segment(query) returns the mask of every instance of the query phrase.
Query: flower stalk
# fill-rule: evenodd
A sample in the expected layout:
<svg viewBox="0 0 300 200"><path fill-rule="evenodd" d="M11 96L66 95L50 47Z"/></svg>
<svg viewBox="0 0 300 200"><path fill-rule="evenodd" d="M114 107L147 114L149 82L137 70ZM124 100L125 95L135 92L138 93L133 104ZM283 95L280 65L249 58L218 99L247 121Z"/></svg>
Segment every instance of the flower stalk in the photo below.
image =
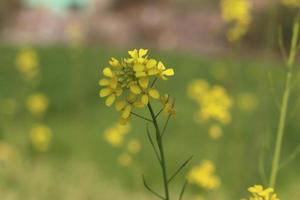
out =
<svg viewBox="0 0 300 200"><path fill-rule="evenodd" d="M291 90L292 82L293 69L298 48L297 43L298 45L299 35L299 14L294 23L291 43L290 52L287 60L286 61L286 69L287 69L285 81L285 85L283 93L282 100L280 108L279 124L278 125L276 140L273 159L272 163L271 172L269 183L269 186L275 188L278 173L280 164L280 159L283 140L284 135L284 131L286 123L286 119L288 106ZM280 40L282 39L281 37Z"/></svg>

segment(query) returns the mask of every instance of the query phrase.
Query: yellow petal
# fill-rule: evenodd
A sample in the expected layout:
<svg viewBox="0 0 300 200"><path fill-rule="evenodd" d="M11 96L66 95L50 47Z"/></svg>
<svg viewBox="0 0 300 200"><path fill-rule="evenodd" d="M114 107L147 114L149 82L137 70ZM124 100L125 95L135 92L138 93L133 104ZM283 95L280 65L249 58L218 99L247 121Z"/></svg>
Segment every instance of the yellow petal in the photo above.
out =
<svg viewBox="0 0 300 200"><path fill-rule="evenodd" d="M110 65L116 67L120 66L120 62L115 58L113 56L109 62Z"/></svg>
<svg viewBox="0 0 300 200"><path fill-rule="evenodd" d="M130 115L132 110L132 106L131 105L127 105L123 111L121 116L123 117L121 118L127 119Z"/></svg>
<svg viewBox="0 0 300 200"><path fill-rule="evenodd" d="M148 95L144 94L141 98L141 102L145 105L147 105L149 101L149 99Z"/></svg>
<svg viewBox="0 0 300 200"><path fill-rule="evenodd" d="M148 49L139 49L139 57L142 57L146 55L148 51Z"/></svg>
<svg viewBox="0 0 300 200"><path fill-rule="evenodd" d="M111 94L112 92L113 91L109 88L105 88L101 89L99 94L101 98L102 97L105 97Z"/></svg>
<svg viewBox="0 0 300 200"><path fill-rule="evenodd" d="M160 95L158 91L155 89L151 89L149 90L149 94L152 98L156 99L159 99Z"/></svg>
<svg viewBox="0 0 300 200"><path fill-rule="evenodd" d="M140 86L145 89L146 88L148 87L149 82L149 78L147 77L142 77L144 78L140 78L138 82L139 82Z"/></svg>
<svg viewBox="0 0 300 200"><path fill-rule="evenodd" d="M122 94L123 90L121 88L117 88L114 92L115 92L116 96L120 96Z"/></svg>
<svg viewBox="0 0 300 200"><path fill-rule="evenodd" d="M116 102L115 106L117 111L121 111L126 105L126 102L124 101L120 101Z"/></svg>
<svg viewBox="0 0 300 200"><path fill-rule="evenodd" d="M160 70L165 70L165 68L164 64L160 61L159 60L157 68Z"/></svg>
<svg viewBox="0 0 300 200"><path fill-rule="evenodd" d="M106 67L105 69L104 67L103 74L108 77L113 77L113 73L110 68Z"/></svg>
<svg viewBox="0 0 300 200"><path fill-rule="evenodd" d="M154 68L152 70L151 68L148 72L148 75L152 76L150 75L155 75L159 74L160 71L158 69Z"/></svg>
<svg viewBox="0 0 300 200"><path fill-rule="evenodd" d="M99 81L99 85L102 86L106 86L110 84L110 81L107 79L102 79Z"/></svg>
<svg viewBox="0 0 300 200"><path fill-rule="evenodd" d="M136 85L134 84L133 83L130 87L131 92L135 94L140 94L141 93L141 89Z"/></svg>
<svg viewBox="0 0 300 200"><path fill-rule="evenodd" d="M153 59L151 59L147 62L146 67L149 69L155 67L157 63L157 61Z"/></svg>
<svg viewBox="0 0 300 200"><path fill-rule="evenodd" d="M137 58L138 57L138 53L137 49L135 49L131 51L128 51L128 54L133 58Z"/></svg>
<svg viewBox="0 0 300 200"><path fill-rule="evenodd" d="M130 118L126 118L126 119L121 117L119 121L120 124L122 125L126 125L128 123L129 119Z"/></svg>
<svg viewBox="0 0 300 200"><path fill-rule="evenodd" d="M168 69L163 72L163 75L169 76L173 76L174 74L174 70L171 68Z"/></svg>
<svg viewBox="0 0 300 200"><path fill-rule="evenodd" d="M146 105L141 102L141 101L137 101L133 103L134 107L138 108L142 108Z"/></svg>
<svg viewBox="0 0 300 200"><path fill-rule="evenodd" d="M118 84L118 82L117 78L112 78L110 82L110 87L114 89L116 89Z"/></svg>
<svg viewBox="0 0 300 200"><path fill-rule="evenodd" d="M146 73L142 71L137 71L139 72L135 72L137 73L135 74L137 78L142 77L144 77L148 75Z"/></svg>
<svg viewBox="0 0 300 200"><path fill-rule="evenodd" d="M144 65L142 64L135 64L133 68L135 70L133 71L139 72L144 70Z"/></svg>
<svg viewBox="0 0 300 200"><path fill-rule="evenodd" d="M117 97L113 94L111 95L107 98L105 102L106 106L111 107L114 102L116 98Z"/></svg>

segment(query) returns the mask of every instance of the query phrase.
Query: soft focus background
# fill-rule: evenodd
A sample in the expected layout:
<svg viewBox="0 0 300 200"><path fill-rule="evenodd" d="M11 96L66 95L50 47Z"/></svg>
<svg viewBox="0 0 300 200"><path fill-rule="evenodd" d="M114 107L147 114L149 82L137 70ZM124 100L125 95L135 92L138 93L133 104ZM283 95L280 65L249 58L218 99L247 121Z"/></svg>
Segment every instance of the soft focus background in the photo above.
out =
<svg viewBox="0 0 300 200"><path fill-rule="evenodd" d="M210 187L204 184L192 184L188 187L185 200L232 200L247 197L247 187L256 184L264 184L268 177L278 117L278 106L284 81L284 66L277 42L279 26L283 34L283 41L288 45L293 19L297 12L298 0L160 0L1 0L0 9L0 200L43 200L58 199L66 200L99 199L142 200L155 199L142 185L143 173L154 188L161 188L159 169L146 135L144 122L134 117L128 127L118 127L118 113L104 105L104 100L99 98L98 80L110 57L125 57L129 48L148 48L152 57L163 60L166 65L175 69L175 76L160 86L176 98L177 117L170 122L165 139L167 159L169 171L174 171L179 164L190 155L194 155L193 160L171 186L173 197L177 194L185 177L193 167L205 163L213 166L212 174L205 178L203 183L212 177L220 182ZM296 65L293 89L282 156L283 161L300 143L299 127L300 109L299 88L300 74ZM300 159L296 158L280 171L277 191L281 199L299 200L300 175L299 171ZM205 108L195 91L204 89L206 97L211 99L212 106L226 118L205 120L198 113Z"/></svg>

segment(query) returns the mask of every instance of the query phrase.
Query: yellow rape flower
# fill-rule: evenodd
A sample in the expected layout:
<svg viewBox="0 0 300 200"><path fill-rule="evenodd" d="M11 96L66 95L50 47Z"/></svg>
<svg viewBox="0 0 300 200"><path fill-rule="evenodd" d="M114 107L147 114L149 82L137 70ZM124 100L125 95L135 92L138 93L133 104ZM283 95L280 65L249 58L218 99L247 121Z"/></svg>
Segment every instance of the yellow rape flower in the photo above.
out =
<svg viewBox="0 0 300 200"><path fill-rule="evenodd" d="M35 125L30 131L30 138L32 146L35 150L42 152L44 152L48 150L50 146L52 138L52 133L51 129L47 126L42 124L37 124L39 125Z"/></svg>
<svg viewBox="0 0 300 200"><path fill-rule="evenodd" d="M149 58L147 49L133 49L135 50L128 51L129 57L118 60L113 56L109 62L109 66L104 68L102 72L105 77L99 81L99 85L103 87L99 93L100 97L106 97L105 104L109 107L115 103L116 110L122 113L120 122L124 124L128 122L132 112L136 108L142 108L146 106L151 99L159 100L161 96L160 92L154 87L154 84L157 79L166 80L170 76L174 76L174 70L171 68L166 68L163 63L152 58Z"/></svg>
<svg viewBox="0 0 300 200"><path fill-rule="evenodd" d="M249 28L250 24L252 20L251 13L252 6L250 1L248 0L221 0L221 5L222 17L223 19L229 26L227 33L227 37L230 42L231 40L231 42L240 40L247 32Z"/></svg>
<svg viewBox="0 0 300 200"><path fill-rule="evenodd" d="M218 139L222 136L222 132L223 132L221 127L219 125L216 124L212 125L209 129L209 136L213 139Z"/></svg>
<svg viewBox="0 0 300 200"><path fill-rule="evenodd" d="M300 0L281 0L280 2L284 5L286 6L295 7L299 7L300 5Z"/></svg>
<svg viewBox="0 0 300 200"><path fill-rule="evenodd" d="M130 131L130 126L128 125L124 125L116 124L111 127L107 128L104 132L104 139L110 144L115 147L118 147L122 145L124 140L124 136Z"/></svg>
<svg viewBox="0 0 300 200"><path fill-rule="evenodd" d="M18 71L26 78L30 78L29 79L33 78L38 74L39 70L38 66L39 64L37 53L32 49L31 48L27 48L22 50L17 54L16 61L15 60Z"/></svg>
<svg viewBox="0 0 300 200"><path fill-rule="evenodd" d="M118 161L120 165L124 167L128 167L131 163L132 162L132 158L129 154L125 153L121 154L118 158Z"/></svg>
<svg viewBox="0 0 300 200"><path fill-rule="evenodd" d="M47 109L49 105L49 101L46 95L45 95L41 93L35 93L37 94L33 94L28 97L26 103L27 109L34 115L42 115Z"/></svg>
<svg viewBox="0 0 300 200"><path fill-rule="evenodd" d="M231 122L231 117L230 110L232 106L232 100L230 96L229 96L224 88L220 86L215 86L211 87L205 80L196 80L191 82L188 87L187 91L189 96L198 104L200 109L197 112L195 116L197 121L201 122L211 120L224 124L227 124Z"/></svg>
<svg viewBox="0 0 300 200"><path fill-rule="evenodd" d="M128 152L133 153L131 154L136 154L140 151L141 147L141 145L139 141L140 140L135 139L131 139L128 143L127 146Z"/></svg>
<svg viewBox="0 0 300 200"><path fill-rule="evenodd" d="M252 196L248 199L251 200L280 200L277 196L277 194L275 193L273 188L268 188L264 189L263 186L259 185L255 185L253 186L248 188L248 190L251 194Z"/></svg>
<svg viewBox="0 0 300 200"><path fill-rule="evenodd" d="M218 176L215 175L215 168L214 164L210 161L206 160L204 160L200 165L193 167L190 171L187 176L187 178L190 183L198 185L198 186L209 190L216 189L220 186L221 182Z"/></svg>

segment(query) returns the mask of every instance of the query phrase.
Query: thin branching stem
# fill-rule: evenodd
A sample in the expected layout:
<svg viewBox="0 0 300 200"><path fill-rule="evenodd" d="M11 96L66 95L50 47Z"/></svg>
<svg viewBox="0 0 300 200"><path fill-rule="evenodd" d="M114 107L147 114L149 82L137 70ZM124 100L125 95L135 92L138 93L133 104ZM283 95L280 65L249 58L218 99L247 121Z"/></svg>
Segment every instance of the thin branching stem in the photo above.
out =
<svg viewBox="0 0 300 200"><path fill-rule="evenodd" d="M161 163L161 161L160 157L156 148L153 140L150 133L149 128L147 123L146 127L147 131L146 129L147 133L147 135L150 142L155 153L157 160L158 158L159 163Z"/></svg>
<svg viewBox="0 0 300 200"><path fill-rule="evenodd" d="M161 195L159 194L150 187L147 183L145 179L144 174L142 178L143 178L143 183L146 189L147 189L153 194L159 198L165 200L165 198Z"/></svg>
<svg viewBox="0 0 300 200"><path fill-rule="evenodd" d="M165 200L170 200L170 196L169 192L168 183L167 173L165 157L164 152L163 143L161 133L158 124L157 120L155 117L155 113L150 103L148 103L148 108L150 112L152 119L156 132L156 141L157 143L160 156L160 160L161 160L160 164L162 172L163 178L163 182L165 194Z"/></svg>
<svg viewBox="0 0 300 200"><path fill-rule="evenodd" d="M152 123L154 122L150 119L148 119L148 118L133 112L131 112L131 114L137 117Z"/></svg>
<svg viewBox="0 0 300 200"><path fill-rule="evenodd" d="M179 196L179 200L182 200L184 193L186 189L188 183L186 179L182 188Z"/></svg>
<svg viewBox="0 0 300 200"><path fill-rule="evenodd" d="M190 161L193 157L194 156L190 156L187 160L180 165L180 166L169 179L168 182L169 184L180 172Z"/></svg>
<svg viewBox="0 0 300 200"><path fill-rule="evenodd" d="M297 146L290 156L283 162L282 163L279 168L280 169L286 166L294 160L300 152L300 144L297 145Z"/></svg>
<svg viewBox="0 0 300 200"><path fill-rule="evenodd" d="M298 16L295 21L293 28L292 40L291 41L291 46L288 59L286 64L287 66L287 70L284 90L282 98L281 106L280 111L279 122L277 132L275 147L274 153L271 170L269 185L274 188L276 184L277 174L278 176L280 158L282 145L283 141L284 132L286 121L287 112L290 95L291 91L292 73L297 51L298 40L299 34L299 13Z"/></svg>

